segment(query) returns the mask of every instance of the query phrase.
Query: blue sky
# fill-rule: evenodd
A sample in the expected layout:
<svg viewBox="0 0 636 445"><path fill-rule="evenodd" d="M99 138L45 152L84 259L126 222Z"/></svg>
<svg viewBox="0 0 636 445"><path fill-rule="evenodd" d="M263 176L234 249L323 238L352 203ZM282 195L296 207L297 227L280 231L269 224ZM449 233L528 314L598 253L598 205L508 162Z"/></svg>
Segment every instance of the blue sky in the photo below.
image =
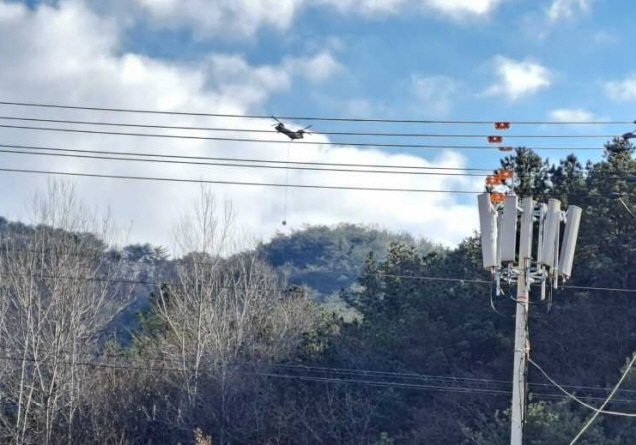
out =
<svg viewBox="0 0 636 445"><path fill-rule="evenodd" d="M631 104L618 102L607 97L606 82L626 79L634 73L628 54L634 32L630 17L636 6L628 1L604 2L590 0L542 1L499 1L488 13L451 17L422 5L428 2L406 2L393 13L370 13L342 12L329 5L298 8L288 26L281 30L274 25L265 25L245 34L230 32L222 36L191 23L170 31L160 30L146 17L127 41L128 49L164 58L195 59L213 50L241 54L253 64L276 64L288 57L318 48L328 48L343 69L330 79L319 84L300 81L291 90L274 96L257 110L269 114L379 117L437 119L524 120L553 120L553 110L561 109L585 111L595 119L632 120ZM504 57L516 63L529 62L545 67L549 76L549 85L512 99L505 95L493 96L482 94L502 80L496 76L497 57ZM442 78L454 82L453 93L448 93L447 106L438 107L439 97L415 98L413 79ZM543 145L594 146L592 141L557 141L548 141ZM623 128L584 128L582 132L604 134L622 133ZM522 133L549 134L550 129L524 127ZM555 132L581 132L576 128L559 127ZM579 152L580 156L598 158L598 153ZM482 152L470 160L485 160ZM359 2L351 9L361 9L364 1ZM215 2L208 2L209 8L215 8ZM499 155L495 152L492 163Z"/></svg>
<svg viewBox="0 0 636 445"><path fill-rule="evenodd" d="M0 0L0 55L8 68L0 76L0 97L5 100L138 108L287 115L493 121L616 120L635 120L636 74L628 46L635 38L631 21L636 5L629 1L563 0L115 0L106 3L90 0L9 2ZM375 223L453 245L476 228L474 197L392 196L387 201L386 195L291 191L286 199L281 191L216 187L214 192L236 203L240 222L257 237L267 237L278 230L296 229L304 224L348 222ZM168 244L167 233L172 222L160 217L167 202L178 208L197 195L197 190L81 179L77 185L83 200L111 207L119 221L132 221L131 239ZM289 144L266 148L261 144L200 144L6 130L1 133L4 143L38 143L47 145L171 152L178 151L285 160ZM293 148L291 158L311 161L408 164L462 168L498 166L499 151L433 151L322 146ZM294 172L289 180L279 172L273 175L170 167L125 166L108 162L97 166L110 172L148 173L197 178L241 177L253 180L332 184L401 186L479 190L479 183L470 179L427 178L347 177ZM369 142L361 138L326 137L319 132L351 130L493 134L489 127L315 123L314 142ZM544 135L613 135L632 130L631 126L514 126L509 134ZM25 219L25 196L46 186L44 178L3 176L0 185L20 190L1 213ZM592 151L575 150L581 159L600 159L603 139L557 139L510 139L509 145L576 147L600 147ZM174 120L139 116L107 116L3 107L3 115L109 119L129 122L170 123ZM70 171L94 171L97 164L83 161L28 159L4 154L4 165L18 167L46 164ZM385 139L381 141L403 143L485 145L482 139ZM554 160L570 151L540 152ZM210 124L199 119L179 120L186 124ZM279 226L282 218L291 220L288 228ZM267 125L243 120L241 126ZM290 215L281 215L281 207L288 207Z"/></svg>

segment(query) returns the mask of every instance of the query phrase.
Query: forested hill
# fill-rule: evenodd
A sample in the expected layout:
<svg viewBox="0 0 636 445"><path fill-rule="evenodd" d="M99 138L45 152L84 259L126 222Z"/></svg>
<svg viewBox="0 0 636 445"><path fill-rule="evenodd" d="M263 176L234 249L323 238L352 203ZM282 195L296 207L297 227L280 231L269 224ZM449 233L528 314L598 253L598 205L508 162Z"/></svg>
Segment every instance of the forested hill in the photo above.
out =
<svg viewBox="0 0 636 445"><path fill-rule="evenodd" d="M319 226L309 226L288 235L279 233L271 241L261 244L257 250L267 262L284 274L290 284L308 286L324 296L338 292L356 282L364 267L370 252L378 260L385 260L391 243L397 243L414 247L419 254L426 254L443 249L424 239L416 239L408 233L393 233L385 229L349 224L342 224L335 227Z"/></svg>
<svg viewBox="0 0 636 445"><path fill-rule="evenodd" d="M276 237L254 251L223 258L200 244L179 258L167 259L161 249L141 244L113 252L100 238L74 226L20 225L0 221L0 351L0 444L197 444L472 445L508 445L513 355L514 291L506 286L498 298L482 266L478 239L472 236L453 249L440 249L402 235L347 225L334 228L315 227ZM501 161L517 173L512 185L518 194L544 200L550 197L584 208L572 280L544 302L532 297L529 320L531 359L587 407L560 392L534 365L528 371L530 402L526 417L525 445L568 445L611 391L636 348L636 184L629 179L636 171L632 146L620 151L606 150L602 161L583 165L572 155L554 164L523 148ZM636 443L636 423L632 417L600 415L577 444L581 445L630 445ZM346 320L300 293L292 293L281 275L329 294L343 288L342 301L359 316ZM129 343L104 342L104 334L137 298L147 303L133 314L138 320ZM636 413L636 371L632 371L605 410L623 414ZM193 221L193 227L220 227L211 221ZM357 286L350 286L349 273L358 275ZM328 279L334 268L339 274L336 280Z"/></svg>

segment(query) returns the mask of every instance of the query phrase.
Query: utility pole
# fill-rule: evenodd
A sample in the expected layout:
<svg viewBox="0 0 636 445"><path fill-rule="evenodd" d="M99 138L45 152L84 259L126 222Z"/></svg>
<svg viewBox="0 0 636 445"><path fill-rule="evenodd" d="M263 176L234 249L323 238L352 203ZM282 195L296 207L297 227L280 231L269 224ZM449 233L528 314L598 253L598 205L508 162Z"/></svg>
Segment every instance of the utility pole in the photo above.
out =
<svg viewBox="0 0 636 445"><path fill-rule="evenodd" d="M516 309L514 356L511 421L511 445L522 445L523 429L525 418L526 396L527 359L529 353L528 330L529 302L529 279L531 263L532 236L534 205L533 198L522 198L522 205L521 229L519 245L519 261L518 265Z"/></svg>
<svg viewBox="0 0 636 445"><path fill-rule="evenodd" d="M582 210L575 206L569 206L567 213L562 211L560 201L551 198L547 204L542 204L535 208L535 202L532 197L524 197L519 208L517 196L512 193L491 192L478 195L480 222L483 266L493 274L498 297L500 293L502 280L511 285L516 281L517 288L514 354L510 445L523 445L523 430L526 419L527 365L529 356L528 323L530 286L534 283L541 285L541 299L545 298L548 283L554 290L558 288L559 278L563 282L570 278ZM533 258L533 226L539 220L537 252ZM487 179L487 186L499 180L503 176L499 173L496 177ZM517 224L520 220L519 241L517 251ZM561 225L564 221L565 226L561 243Z"/></svg>

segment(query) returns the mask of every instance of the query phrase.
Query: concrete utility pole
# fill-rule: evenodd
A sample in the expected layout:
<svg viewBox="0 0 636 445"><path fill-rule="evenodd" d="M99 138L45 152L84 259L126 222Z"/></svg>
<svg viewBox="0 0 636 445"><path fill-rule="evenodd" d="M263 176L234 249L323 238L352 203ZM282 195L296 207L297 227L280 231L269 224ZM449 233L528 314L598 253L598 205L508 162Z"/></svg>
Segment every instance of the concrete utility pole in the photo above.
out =
<svg viewBox="0 0 636 445"><path fill-rule="evenodd" d="M527 360L529 352L528 331L529 297L529 278L532 259L531 255L534 203L532 198L523 198L519 248L519 273L517 277L517 296L514 354L514 366L512 396L511 437L511 445L522 445L524 423L525 419Z"/></svg>
<svg viewBox="0 0 636 445"><path fill-rule="evenodd" d="M510 193L502 197L495 193L485 193L478 196L483 266L492 273L495 281L498 295L500 295L501 283L517 284L513 387L511 413L511 445L523 445L523 430L526 419L527 365L529 354L528 327L529 303L529 291L532 283L541 284L541 299L545 298L547 284L551 285L554 290L558 288L559 279L564 281L570 278L582 209L569 205L567 213L562 211L560 201L551 198L547 204L541 204L535 208L535 202L532 197L524 197L519 208L517 195ZM533 228L535 220L539 221L537 251L533 258ZM517 221L520 222L518 250L517 249ZM564 221L565 225L561 242L561 225ZM522 218L517 218L520 210Z"/></svg>

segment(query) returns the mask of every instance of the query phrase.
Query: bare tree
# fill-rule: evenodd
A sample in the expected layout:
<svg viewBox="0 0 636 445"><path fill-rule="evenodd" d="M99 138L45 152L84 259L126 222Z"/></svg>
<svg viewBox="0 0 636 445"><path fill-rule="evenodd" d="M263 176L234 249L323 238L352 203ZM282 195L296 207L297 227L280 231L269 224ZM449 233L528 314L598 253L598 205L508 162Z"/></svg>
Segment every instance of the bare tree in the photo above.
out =
<svg viewBox="0 0 636 445"><path fill-rule="evenodd" d="M316 313L306 299L286 299L281 282L272 269L258 259L254 253L238 253L238 241L234 238L233 210L226 202L220 211L213 194L204 189L191 214L180 221L176 231L176 245L183 256L176 263L176 280L158 292L154 313L166 327L166 331L160 340L138 338L147 352L153 343L156 355L162 356L166 364L178 364L179 370L172 375L172 393L179 395L172 400L171 417L191 431L196 426L205 426L201 421L213 422L218 431L219 443L225 443L239 424L246 422L244 416L260 412L251 408L251 399L244 394L258 390L248 375L263 369L267 364L287 357L294 352L302 340L302 334L315 324Z"/></svg>
<svg viewBox="0 0 636 445"><path fill-rule="evenodd" d="M0 239L0 347L2 354L0 397L0 429L3 433L2 441L18 445L32 443L52 444L72 441L74 420L82 398L88 396L83 392L88 376L88 368L82 364L94 356L100 335L125 302L124 290L114 285L115 273L103 264L102 255L106 246L104 239L109 223L108 219L99 219L97 213L90 210L79 202L72 186L67 183L55 182L49 184L48 194L35 198L32 209L32 225L19 234L13 233L4 234Z"/></svg>

